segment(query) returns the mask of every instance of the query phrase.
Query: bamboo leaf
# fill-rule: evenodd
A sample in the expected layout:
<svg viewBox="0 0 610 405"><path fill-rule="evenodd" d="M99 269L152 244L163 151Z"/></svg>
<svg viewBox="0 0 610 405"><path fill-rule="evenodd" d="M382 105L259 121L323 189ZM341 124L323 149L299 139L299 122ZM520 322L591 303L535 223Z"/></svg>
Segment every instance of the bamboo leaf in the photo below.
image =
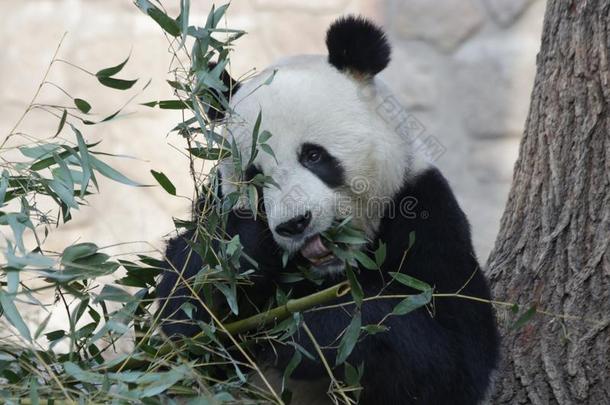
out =
<svg viewBox="0 0 610 405"><path fill-rule="evenodd" d="M376 263L365 253L361 251L354 251L353 254L355 259L367 269L371 270L375 270L379 268L378 267Z"/></svg>
<svg viewBox="0 0 610 405"><path fill-rule="evenodd" d="M377 249L374 254L375 258L375 261L379 269L384 262L386 257L386 245L384 242L380 241Z"/></svg>
<svg viewBox="0 0 610 405"><path fill-rule="evenodd" d="M272 135L269 131L265 130L261 132L258 138L258 143L263 144L267 142L271 137Z"/></svg>
<svg viewBox="0 0 610 405"><path fill-rule="evenodd" d="M49 312L49 313L45 318L42 323L38 326L34 334L34 339L38 339L40 336L44 331L52 315L52 312Z"/></svg>
<svg viewBox="0 0 610 405"><path fill-rule="evenodd" d="M120 72L126 64L130 58L130 56L128 56L124 61L119 64L118 65L103 69L99 70L95 75L99 78L100 77L110 77Z"/></svg>
<svg viewBox="0 0 610 405"><path fill-rule="evenodd" d="M67 111L68 110L64 109L61 117L60 120L58 128L54 136L55 137L60 134L66 122L67 118Z"/></svg>
<svg viewBox="0 0 610 405"><path fill-rule="evenodd" d="M136 0L135 2L138 7L152 18L165 31L171 35L175 37L179 35L181 31L180 27L177 22L151 3L149 0Z"/></svg>
<svg viewBox="0 0 610 405"><path fill-rule="evenodd" d="M257 153L257 148L259 132L262 119L262 113L263 112L259 111L253 129L252 133L251 150L250 158L246 167L252 164L252 163L256 157Z"/></svg>
<svg viewBox="0 0 610 405"><path fill-rule="evenodd" d="M4 170L0 178L0 206L2 206L5 201L6 194L9 184L9 175L8 171Z"/></svg>
<svg viewBox="0 0 610 405"><path fill-rule="evenodd" d="M235 288L226 284L216 283L214 286L219 290L220 290L225 297L228 304L233 314L238 315L239 312Z"/></svg>
<svg viewBox="0 0 610 405"><path fill-rule="evenodd" d="M73 131L74 131L77 138L78 149L80 157L81 163L82 174L81 181L81 187L80 196L83 197L88 187L89 181L93 176L87 146L81 133L76 127L72 126ZM95 177L93 178L94 185L96 183Z"/></svg>
<svg viewBox="0 0 610 405"><path fill-rule="evenodd" d="M125 90L129 89L138 81L137 79L133 80L127 80L108 77L98 77L98 81L103 85L110 88L121 90Z"/></svg>
<svg viewBox="0 0 610 405"><path fill-rule="evenodd" d="M231 156L231 151L227 149L221 148L216 148L199 147L195 148L187 148L188 151L191 155L201 159L208 160L217 160L222 157L225 158Z"/></svg>
<svg viewBox="0 0 610 405"><path fill-rule="evenodd" d="M98 247L93 243L80 243L68 247L63 251L62 256L61 263L63 264L75 262L78 259L94 255L98 251Z"/></svg>
<svg viewBox="0 0 610 405"><path fill-rule="evenodd" d="M153 101L140 104L152 108L157 107L161 109L176 110L192 109L192 102L189 100L162 100L158 101Z"/></svg>
<svg viewBox="0 0 610 405"><path fill-rule="evenodd" d="M346 361L353 350L357 342L360 333L361 323L361 314L358 310L354 315L343 336L339 344L336 361L336 365L339 365Z"/></svg>
<svg viewBox="0 0 610 405"><path fill-rule="evenodd" d="M175 196L176 194L176 189L172 182L170 181L164 173L155 171L156 170L152 170L150 171L153 176L166 192L170 194Z"/></svg>
<svg viewBox="0 0 610 405"><path fill-rule="evenodd" d="M393 279L397 281L402 284L422 292L431 291L432 287L428 284L413 277L407 275L403 273L393 272L388 273L393 277Z"/></svg>
<svg viewBox="0 0 610 405"><path fill-rule="evenodd" d="M177 20L179 24L182 37L181 41L181 45L184 45L188 31L189 24L190 4L190 0L180 0L180 14Z"/></svg>
<svg viewBox="0 0 610 405"><path fill-rule="evenodd" d="M417 309L429 303L432 295L431 290L419 294L413 295L408 296L395 306L392 312L393 315L404 315Z"/></svg>
<svg viewBox="0 0 610 405"><path fill-rule="evenodd" d="M120 288L110 285L105 285L99 295L95 298L94 302L97 303L101 301L124 302L129 302L134 301L135 297L130 294L126 291Z"/></svg>
<svg viewBox="0 0 610 405"><path fill-rule="evenodd" d="M17 330L21 335L24 338L31 343L32 340L30 332L27 326L23 320L17 308L14 303L15 296L7 294L3 289L0 289L0 305L6 318Z"/></svg>
<svg viewBox="0 0 610 405"><path fill-rule="evenodd" d="M78 98L74 98L74 103L77 108L82 112L86 114L91 110L91 106L86 100Z"/></svg>
<svg viewBox="0 0 610 405"><path fill-rule="evenodd" d="M90 154L91 164L98 172L104 176L113 180L127 185L136 186L140 186L142 185L130 179L124 175Z"/></svg>
<svg viewBox="0 0 610 405"><path fill-rule="evenodd" d="M350 284L352 297L353 297L357 307L361 307L363 301L364 295L363 290L354 272L351 267L352 266L347 266L346 269L347 278Z"/></svg>

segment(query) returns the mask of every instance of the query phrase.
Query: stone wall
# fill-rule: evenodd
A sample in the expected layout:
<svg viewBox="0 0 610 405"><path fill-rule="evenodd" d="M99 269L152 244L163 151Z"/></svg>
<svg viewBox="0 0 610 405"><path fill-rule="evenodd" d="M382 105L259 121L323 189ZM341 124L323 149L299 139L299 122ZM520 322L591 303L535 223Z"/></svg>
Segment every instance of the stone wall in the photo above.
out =
<svg viewBox="0 0 610 405"><path fill-rule="evenodd" d="M235 0L229 10L229 25L249 32L236 46L232 64L233 74L238 76L254 67L261 68L280 56L299 53L323 53L325 29L334 18L345 13L358 13L371 17L387 28L394 50L393 61L382 77L391 85L426 139L434 141L436 163L446 172L472 222L474 239L480 258L484 261L494 241L507 193L529 102L544 8L543 0ZM0 0L0 36L3 46L0 62L0 134L6 135L29 101L63 32L69 31L60 52L61 57L93 71L117 63L131 52L131 60L122 77L153 78L152 86L135 100L140 102L171 97L164 79L170 60L165 39L156 26L127 0ZM140 251L163 247L163 236L173 229L171 216L188 217L189 203L187 199L169 196L159 188L131 188L102 180L102 195L92 197L89 206L82 207L73 221L50 238L49 248L59 249L78 240L95 242L102 246L134 241L139 243L112 247L113 252ZM162 170L176 184L179 194L190 196L191 188L186 159L174 149L184 147L173 135L166 135L178 118L177 114L129 106L124 118L85 130L89 140L102 140L101 149L112 153L133 155L137 160L113 159L112 164L141 183L153 184L149 169ZM50 78L77 97L90 98L94 112L104 117L131 95L106 91L87 75L59 63L52 69ZM35 136L49 136L57 125L42 113L34 113L26 121L22 131ZM209 1L196 1L192 17L202 22L209 6ZM63 102L62 95L51 87L41 93L46 102ZM177 15L176 2L167 0L168 10Z"/></svg>

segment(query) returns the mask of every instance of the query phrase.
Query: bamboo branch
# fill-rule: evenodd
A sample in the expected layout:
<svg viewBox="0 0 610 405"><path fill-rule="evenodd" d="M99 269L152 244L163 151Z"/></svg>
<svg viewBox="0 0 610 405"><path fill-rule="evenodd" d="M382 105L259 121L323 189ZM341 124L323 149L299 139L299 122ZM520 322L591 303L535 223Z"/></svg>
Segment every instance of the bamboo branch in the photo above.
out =
<svg viewBox="0 0 610 405"><path fill-rule="evenodd" d="M294 313L304 311L346 295L350 292L350 284L346 281L323 290L304 297L289 300L283 305L241 320L236 321L225 325L226 331L233 335L249 331L272 322L282 321Z"/></svg>
<svg viewBox="0 0 610 405"><path fill-rule="evenodd" d="M224 325L225 329L231 336L246 332L273 322L279 322L289 317L291 314L308 310L312 308L329 302L340 297L347 295L351 290L348 280L304 297L288 300L285 304L247 318ZM114 372L126 370L132 370L140 368L150 364L150 361L138 359L132 357L122 362L106 368L107 372ZM178 343L167 343L162 345L156 353L156 357L160 357L171 353L174 347L180 345L179 341ZM192 338L202 337L202 332Z"/></svg>

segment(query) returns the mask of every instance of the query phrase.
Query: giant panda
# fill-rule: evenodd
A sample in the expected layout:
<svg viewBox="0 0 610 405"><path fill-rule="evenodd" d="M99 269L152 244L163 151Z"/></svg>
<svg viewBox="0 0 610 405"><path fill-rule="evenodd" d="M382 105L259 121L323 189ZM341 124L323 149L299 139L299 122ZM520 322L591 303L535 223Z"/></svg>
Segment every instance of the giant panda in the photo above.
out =
<svg viewBox="0 0 610 405"><path fill-rule="evenodd" d="M370 241L362 250L369 255L382 241L386 246L386 258L379 272L362 269L356 273L366 298L380 293L402 295L417 292L397 282L390 283L390 272L401 272L432 285L436 293L455 293L490 300L490 292L474 253L468 222L443 174L407 139L379 114L379 107L392 93L376 76L390 62L390 48L383 30L362 17L348 16L335 20L326 33L327 56L299 56L283 59L246 82L239 84L224 76L234 91L230 103L232 113L225 125L225 136L233 138L247 163L251 148L253 128L261 112L260 128L273 134L267 142L275 154L259 153L250 165L238 171L230 160L219 162L220 194L232 193L239 181L248 180L260 173L273 179L275 186L262 189L262 215L242 215L247 208L238 203L227 219L227 237L238 235L248 257L258 263L257 277L253 277L255 299L273 296L279 273L290 271L305 262L323 279L320 285L305 280L291 286L294 296L305 295L345 279L344 263L333 255L319 235L348 214ZM476 404L484 400L498 356L498 335L491 304L460 298L436 298L432 304L401 316L390 316L383 321L388 330L359 339L347 361L353 365L364 364L359 404L417 404ZM163 331L169 336L195 334L199 328L187 322L183 304L190 301L196 308L193 317L209 321L208 315L189 295L179 280L192 278L202 267L202 258L191 250L189 242L193 237L193 230L170 240L166 252L168 267L184 270L179 278L175 271L165 271L157 289L158 298L165 303L161 314ZM352 313L343 306L305 313L302 317L329 359L334 359L338 336L349 325ZM324 392L328 387L328 375L321 361L305 357L290 378L294 388L294 403L330 403ZM365 300L361 307L362 325L375 324L391 312L398 300ZM282 370L292 358L294 347L261 348L255 356L272 370ZM317 353L308 335L298 330L293 337L309 353ZM405 200L411 208L404 213ZM367 209L372 201L377 209ZM287 251L288 263L282 261Z"/></svg>

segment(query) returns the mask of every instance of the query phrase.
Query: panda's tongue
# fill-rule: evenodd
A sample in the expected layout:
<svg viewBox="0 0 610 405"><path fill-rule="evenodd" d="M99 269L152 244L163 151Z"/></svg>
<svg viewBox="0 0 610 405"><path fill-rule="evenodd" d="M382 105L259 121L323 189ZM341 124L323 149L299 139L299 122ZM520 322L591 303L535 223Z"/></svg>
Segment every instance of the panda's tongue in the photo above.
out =
<svg viewBox="0 0 610 405"><path fill-rule="evenodd" d="M304 257L314 264L319 264L332 257L332 253L323 243L321 239L319 234L318 234L308 240L304 246L302 247L300 251L303 257Z"/></svg>

